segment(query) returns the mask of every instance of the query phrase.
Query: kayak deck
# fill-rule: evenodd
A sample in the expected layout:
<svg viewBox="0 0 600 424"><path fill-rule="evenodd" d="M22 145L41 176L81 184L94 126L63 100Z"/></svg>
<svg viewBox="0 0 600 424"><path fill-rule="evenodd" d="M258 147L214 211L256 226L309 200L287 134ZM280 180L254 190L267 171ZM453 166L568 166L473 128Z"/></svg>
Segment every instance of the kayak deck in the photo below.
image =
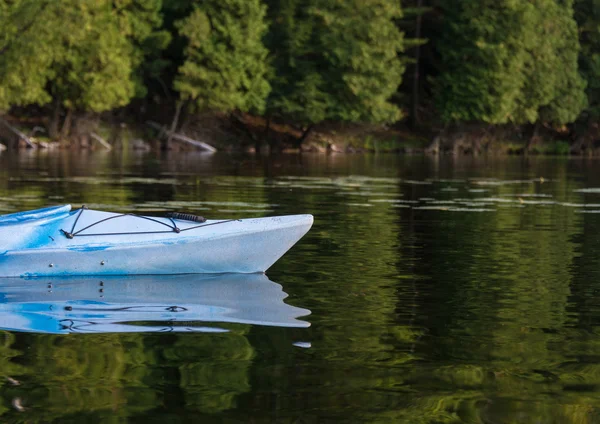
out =
<svg viewBox="0 0 600 424"><path fill-rule="evenodd" d="M37 219L24 219L17 223L13 218L4 223L0 222L0 276L126 275L141 274L177 274L239 272L245 273L264 272L303 236L312 226L313 219L312 215L300 215L232 220L208 220L202 223L163 217L150 217L82 209L71 211L69 205L52 210L48 208L46 212L32 211L29 216L42 216Z"/></svg>
<svg viewBox="0 0 600 424"><path fill-rule="evenodd" d="M40 209L32 211L21 212L4 215L0 215L0 226L20 224L32 221L38 221L49 218L64 217L71 211L71 205L64 205L62 206L57 206Z"/></svg>

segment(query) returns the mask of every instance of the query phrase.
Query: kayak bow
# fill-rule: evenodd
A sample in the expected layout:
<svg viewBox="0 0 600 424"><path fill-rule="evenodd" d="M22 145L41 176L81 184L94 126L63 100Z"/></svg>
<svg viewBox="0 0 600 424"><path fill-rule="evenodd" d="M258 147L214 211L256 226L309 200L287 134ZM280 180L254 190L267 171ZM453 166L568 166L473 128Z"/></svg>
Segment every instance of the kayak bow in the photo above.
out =
<svg viewBox="0 0 600 424"><path fill-rule="evenodd" d="M170 217L155 217L97 211L84 208L73 211L70 205L0 216L0 277L33 276L166 274L219 273L231 272L238 273L264 272L308 232L313 222L313 215L297 215L234 220L215 220L193 219L188 215L174 215Z"/></svg>

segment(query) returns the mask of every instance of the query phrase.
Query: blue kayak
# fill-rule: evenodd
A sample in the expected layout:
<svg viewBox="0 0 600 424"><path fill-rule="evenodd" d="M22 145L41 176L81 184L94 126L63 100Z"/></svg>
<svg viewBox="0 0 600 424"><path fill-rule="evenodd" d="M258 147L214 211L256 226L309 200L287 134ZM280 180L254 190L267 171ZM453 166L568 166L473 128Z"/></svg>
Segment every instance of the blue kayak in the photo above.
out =
<svg viewBox="0 0 600 424"><path fill-rule="evenodd" d="M98 211L85 208L72 210L70 204L32 211L0 216L0 277L37 276L165 274L236 273L264 272L308 232L313 222L312 214L229 220L209 220L191 215L177 213L166 217L156 217Z"/></svg>

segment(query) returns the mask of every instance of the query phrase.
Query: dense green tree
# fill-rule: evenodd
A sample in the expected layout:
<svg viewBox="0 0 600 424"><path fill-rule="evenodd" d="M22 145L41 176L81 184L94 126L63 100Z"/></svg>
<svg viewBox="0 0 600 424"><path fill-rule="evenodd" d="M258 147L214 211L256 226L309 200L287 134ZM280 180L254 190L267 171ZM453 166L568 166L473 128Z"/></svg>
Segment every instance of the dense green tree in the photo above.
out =
<svg viewBox="0 0 600 424"><path fill-rule="evenodd" d="M101 1L75 2L71 5L63 3L63 13L72 13L73 24L68 24L62 33L63 44L69 45L52 66L56 68L56 76L49 84L57 107L64 106L67 110L62 132L63 136L68 134L71 124L71 116L74 111L95 112L102 112L126 106L136 96L145 95L145 88L142 80L144 72L152 74L152 61L148 61L142 68L144 57L165 46L170 38L162 31L153 31L161 24L160 13L160 0L126 0L114 3L106 0ZM52 125L57 125L56 118ZM59 115L55 110L55 117Z"/></svg>
<svg viewBox="0 0 600 424"><path fill-rule="evenodd" d="M0 0L0 111L16 106L53 104L50 134L57 137L61 121L64 135L68 134L73 115L104 112L127 106L135 97L145 97L168 107L178 105L173 124L176 128L184 104L195 106L189 110L245 111L284 119L308 129L323 121L387 123L401 118L398 97L411 93L414 124L418 121L418 110L433 109L433 98L440 113L430 118L448 123L479 122L493 124L570 123L583 114L590 124L600 113L600 0L490 0L474 1L410 0L371 0L117 0ZM427 41L424 48L415 47L410 79L398 93L407 61L403 50ZM414 39L405 40L404 32Z"/></svg>
<svg viewBox="0 0 600 424"><path fill-rule="evenodd" d="M0 1L0 25L2 29L0 37L0 107L5 109L13 105L44 104L54 98L56 102L70 110L101 112L126 105L137 94L144 95L140 70L145 55L166 44L168 37L165 33L154 31L160 24L160 0L125 0L117 2L89 0L81 1L69 0L58 2L36 0Z"/></svg>
<svg viewBox="0 0 600 424"><path fill-rule="evenodd" d="M347 0L334 2L322 0L268 0L271 28L266 40L273 57L274 74L272 80L273 91L269 99L270 114L286 117L303 124L312 124L327 120L362 122L393 122L400 118L400 109L390 101L401 81L404 65L399 55L404 46L403 35L397 28L394 21L402 16L402 12L399 1L368 0Z"/></svg>
<svg viewBox="0 0 600 424"><path fill-rule="evenodd" d="M172 35L163 25L162 6L163 0L123 0L114 4L114 13L118 16L120 29L129 39L133 46L132 56L135 67L134 80L136 84L136 96L141 97L147 94L145 79L155 79L159 77L160 73L167 65L160 55L172 40Z"/></svg>
<svg viewBox="0 0 600 424"><path fill-rule="evenodd" d="M480 121L497 124L508 123L534 123L539 119L560 124L574 121L585 105L584 84L577 70L577 56L579 49L576 24L573 18L572 1L544 0L525 2L510 0L474 2L466 0L441 3L440 8L444 16L444 24L441 35L436 41L441 60L440 74L436 81L436 98L444 121Z"/></svg>
<svg viewBox="0 0 600 424"><path fill-rule="evenodd" d="M184 51L184 62L179 68L174 84L175 90L179 92L182 99L191 101L200 109L224 111L228 112L235 110L263 112L265 105L265 101L270 89L266 78L267 68L266 59L268 52L261 40L268 26L265 21L265 7L260 0L209 0L196 3L190 15L176 24L180 35L188 41Z"/></svg>
<svg viewBox="0 0 600 424"><path fill-rule="evenodd" d="M424 67L422 63L422 58L424 50L423 46L429 43L426 38L422 38L428 29L429 14L433 10L429 7L425 7L430 3L425 0L404 0L402 4L403 8L404 17L399 23L399 27L403 30L408 38L405 42L406 54L409 58L409 65L407 69L407 74L400 89L402 94L409 94L410 102L410 111L409 115L411 127L416 128L419 124L419 112L423 83L422 72Z"/></svg>
<svg viewBox="0 0 600 424"><path fill-rule="evenodd" d="M524 96L516 113L527 117L532 122L537 118L543 121L562 124L575 121L587 103L585 95L585 82L579 73L577 61L580 47L578 42L577 25L573 17L573 0L545 0L529 6L524 12L525 18L531 14L535 17L524 38L535 44L527 51L527 60L525 64L527 72L527 80L524 91Z"/></svg>
<svg viewBox="0 0 600 424"><path fill-rule="evenodd" d="M56 41L56 36L59 29L57 11L51 1L43 1L27 0L13 1L1 0L0 5L0 110L7 109L12 105L41 104L49 102L52 98L45 88L47 81L55 77L55 73L51 66L58 54L59 45Z"/></svg>
<svg viewBox="0 0 600 424"><path fill-rule="evenodd" d="M587 82L587 91L589 106L588 110L591 118L600 116L600 1L596 0L575 0L575 16L579 26L580 41L581 45L580 60L580 64L581 70Z"/></svg>
<svg viewBox="0 0 600 424"><path fill-rule="evenodd" d="M67 24L68 29L58 41L69 44L69 48L59 52L53 65L56 70L55 78L50 82L52 94L61 100L67 109L89 110L99 112L126 105L135 94L135 84L133 78L133 51L127 39L120 34L119 21L114 18L111 10L99 2L93 2L88 5L81 3L64 6L63 13L68 14L71 23Z"/></svg>

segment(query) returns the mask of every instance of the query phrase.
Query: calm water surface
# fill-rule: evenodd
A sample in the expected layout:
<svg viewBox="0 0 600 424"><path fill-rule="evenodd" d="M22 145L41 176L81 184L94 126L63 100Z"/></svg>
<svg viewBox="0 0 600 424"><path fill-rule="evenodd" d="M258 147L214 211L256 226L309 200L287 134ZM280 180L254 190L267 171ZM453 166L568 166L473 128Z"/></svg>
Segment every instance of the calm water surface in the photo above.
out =
<svg viewBox="0 0 600 424"><path fill-rule="evenodd" d="M142 423L239 422L311 423L316 422L449 423L600 423L600 160L553 158L450 158L378 156L283 156L271 159L237 156L31 153L8 154L0 154L0 214L63 203L115 211L161 214L171 210L194 212L212 218L235 218L311 212L316 220L312 231L264 276L208 279L202 277L152 278L76 279L36 282L0 281L0 365L0 422L138 422Z"/></svg>

